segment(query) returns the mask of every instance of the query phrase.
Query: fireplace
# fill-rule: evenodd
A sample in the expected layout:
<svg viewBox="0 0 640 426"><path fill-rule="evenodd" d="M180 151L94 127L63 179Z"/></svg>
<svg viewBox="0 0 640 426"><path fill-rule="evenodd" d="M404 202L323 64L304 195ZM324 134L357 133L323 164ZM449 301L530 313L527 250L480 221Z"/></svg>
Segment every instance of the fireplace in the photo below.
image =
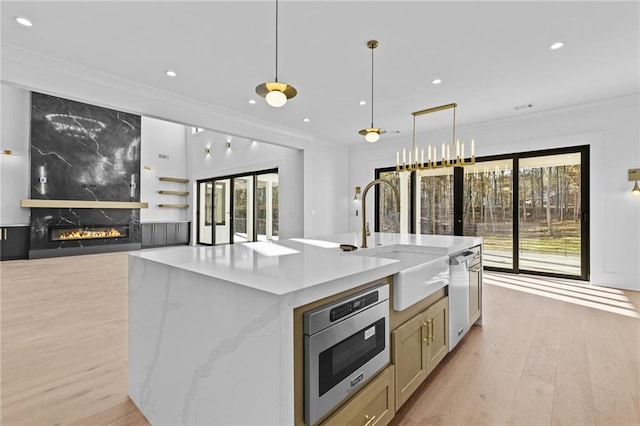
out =
<svg viewBox="0 0 640 426"><path fill-rule="evenodd" d="M82 226L73 225L69 226L49 226L49 242L62 241L87 240L120 238L129 238L129 226L127 225L106 226L102 225L84 225Z"/></svg>

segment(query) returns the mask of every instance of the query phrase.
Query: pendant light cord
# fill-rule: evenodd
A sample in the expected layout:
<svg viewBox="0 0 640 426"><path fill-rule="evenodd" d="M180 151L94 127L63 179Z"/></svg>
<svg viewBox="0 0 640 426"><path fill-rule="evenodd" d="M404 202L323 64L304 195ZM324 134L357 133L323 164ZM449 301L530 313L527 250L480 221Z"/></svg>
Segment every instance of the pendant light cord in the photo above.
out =
<svg viewBox="0 0 640 426"><path fill-rule="evenodd" d="M276 0L276 5L275 14L276 18L275 39L275 82L278 82L278 77L277 79L278 73L278 0Z"/></svg>
<svg viewBox="0 0 640 426"><path fill-rule="evenodd" d="M374 106L374 47L371 47L371 57L372 55L371 62L371 113L371 128L373 128Z"/></svg>

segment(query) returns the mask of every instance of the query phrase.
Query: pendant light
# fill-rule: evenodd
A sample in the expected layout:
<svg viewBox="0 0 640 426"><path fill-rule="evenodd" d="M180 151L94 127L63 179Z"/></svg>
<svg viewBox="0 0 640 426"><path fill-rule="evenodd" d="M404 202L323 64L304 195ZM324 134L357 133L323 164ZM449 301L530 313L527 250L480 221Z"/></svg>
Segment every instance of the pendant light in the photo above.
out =
<svg viewBox="0 0 640 426"><path fill-rule="evenodd" d="M273 107L281 107L285 105L288 99L295 97L297 93L296 89L292 86L278 81L278 4L278 0L276 0L276 5L275 46L275 81L262 83L255 88L256 93L262 97L265 97L266 102Z"/></svg>
<svg viewBox="0 0 640 426"><path fill-rule="evenodd" d="M374 55L373 50L378 47L378 41L374 40L367 41L367 46L371 51L371 127L363 129L358 132L358 133L365 136L365 140L372 143L379 141L380 135L386 132L385 130L379 128L375 128L373 123L374 103Z"/></svg>

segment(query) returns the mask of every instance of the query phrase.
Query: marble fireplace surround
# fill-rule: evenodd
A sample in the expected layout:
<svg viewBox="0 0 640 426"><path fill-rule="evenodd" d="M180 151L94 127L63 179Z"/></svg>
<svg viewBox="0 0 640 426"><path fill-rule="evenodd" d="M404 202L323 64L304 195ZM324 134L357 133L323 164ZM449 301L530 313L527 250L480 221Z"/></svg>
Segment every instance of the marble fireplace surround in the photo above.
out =
<svg viewBox="0 0 640 426"><path fill-rule="evenodd" d="M29 258L37 258L141 249L140 209L149 205L140 202L140 160L141 116L38 93L32 92L31 102L31 184L30 199L22 200L21 206L31 209ZM128 231L119 237L109 236L101 238L51 239L51 227L74 228L87 231L91 227L119 227Z"/></svg>

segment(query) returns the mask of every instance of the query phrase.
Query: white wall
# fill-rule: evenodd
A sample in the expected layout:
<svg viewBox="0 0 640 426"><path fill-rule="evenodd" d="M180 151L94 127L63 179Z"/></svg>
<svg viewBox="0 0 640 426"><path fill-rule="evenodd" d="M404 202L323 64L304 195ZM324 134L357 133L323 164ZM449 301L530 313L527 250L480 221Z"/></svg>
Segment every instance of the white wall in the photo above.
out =
<svg viewBox="0 0 640 426"><path fill-rule="evenodd" d="M187 136L188 168L190 177L193 181L192 190L196 195L196 180L221 177L249 172L278 168L279 178L279 216L280 220L279 229L281 238L299 237L304 235L305 219L303 213L304 183L304 170L303 151L299 149L283 147L240 137L236 137L214 131L204 131L197 134ZM226 141L231 141L231 148L226 147ZM210 155L205 154L205 147L210 149ZM195 210L193 210L193 223L195 223Z"/></svg>
<svg viewBox="0 0 640 426"><path fill-rule="evenodd" d="M11 150L19 156L10 156L0 155L0 225L29 224L29 208L20 208L20 199L29 199L30 187L29 151L30 147L30 114L31 102L30 93L4 84L0 84L1 107L0 114L0 126L1 130L0 151Z"/></svg>
<svg viewBox="0 0 640 426"><path fill-rule="evenodd" d="M304 223L304 236L311 236L345 232L347 228L347 217L344 213L347 208L349 197L347 183L348 148L333 141L320 140L310 135L238 114L147 86L119 79L65 62L7 46L2 53L2 81L20 87L70 99L164 120L200 127L246 139L262 141L303 151L303 188L304 196L302 216ZM297 210L296 206L289 208L293 213ZM287 208L283 201L281 207Z"/></svg>
<svg viewBox="0 0 640 426"><path fill-rule="evenodd" d="M190 185L173 182L159 181L158 177L173 177L188 178L187 168L185 130L185 126L142 116L141 124L141 202L149 202L149 208L141 210L141 222L186 220L190 220L189 210L176 208L159 208L158 204L192 204L190 200L191 196L164 195L159 194L158 190L170 190L183 191L190 190ZM168 154L169 158L159 158ZM145 170L145 166L149 166L151 170Z"/></svg>
<svg viewBox="0 0 640 426"><path fill-rule="evenodd" d="M456 135L462 140L476 139L476 156L492 155L588 144L590 148L590 217L591 283L598 285L640 290L640 200L630 194L633 183L627 180L628 169L640 167L640 131L637 123L640 112L640 97L638 94L556 110L529 114L519 117L456 128ZM374 144L363 144L352 147L349 154L350 160L349 186L351 193L356 185L362 186L374 178L374 168L395 166L396 150L410 147L411 134L405 137ZM419 135L418 140L426 144L450 139L450 128L442 131ZM351 215L349 225L351 231L359 230L359 219ZM373 218L373 202L367 205L367 216Z"/></svg>

